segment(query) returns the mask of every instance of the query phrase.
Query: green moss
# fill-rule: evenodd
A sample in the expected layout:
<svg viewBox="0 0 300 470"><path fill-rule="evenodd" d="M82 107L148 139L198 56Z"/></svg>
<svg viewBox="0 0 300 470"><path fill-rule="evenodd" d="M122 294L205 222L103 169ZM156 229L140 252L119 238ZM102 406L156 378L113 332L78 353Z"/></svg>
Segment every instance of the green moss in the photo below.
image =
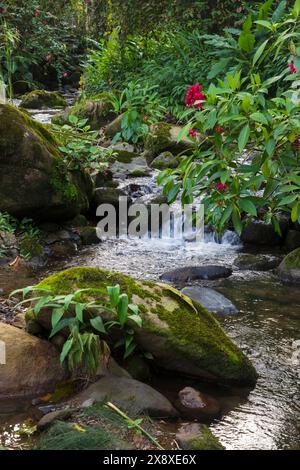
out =
<svg viewBox="0 0 300 470"><path fill-rule="evenodd" d="M208 311L174 289L165 285L151 282L139 282L126 275L88 267L70 269L49 277L40 283L39 287L48 289L57 294L67 294L83 288L90 288L94 289L93 293L81 294L77 300L84 301L90 298L102 299L106 294L106 286L120 284L122 291L127 293L130 299L139 305L143 321L143 329L153 336L161 338L164 342L165 350L182 357L201 370L208 372L221 380L243 383L255 383L257 376L256 372L251 363L239 349L226 335L218 323Z"/></svg>
<svg viewBox="0 0 300 470"><path fill-rule="evenodd" d="M167 148L170 143L170 137L171 125L164 123L158 123L152 128L150 133L146 136L145 143L145 149L153 155L157 155L159 153L163 150Z"/></svg>
<svg viewBox="0 0 300 470"><path fill-rule="evenodd" d="M54 92L50 92L42 90L35 90L25 95L24 94L20 107L28 109L37 109L46 107L53 108L61 108L66 107L67 103L63 96L58 93Z"/></svg>
<svg viewBox="0 0 300 470"><path fill-rule="evenodd" d="M195 451L200 450L224 450L224 448L216 436L215 437L207 426L203 426L202 435L198 437L191 440L190 442L187 450L191 450Z"/></svg>
<svg viewBox="0 0 300 470"><path fill-rule="evenodd" d="M298 248L287 255L284 259L284 264L285 268L290 269L300 269L300 248Z"/></svg>

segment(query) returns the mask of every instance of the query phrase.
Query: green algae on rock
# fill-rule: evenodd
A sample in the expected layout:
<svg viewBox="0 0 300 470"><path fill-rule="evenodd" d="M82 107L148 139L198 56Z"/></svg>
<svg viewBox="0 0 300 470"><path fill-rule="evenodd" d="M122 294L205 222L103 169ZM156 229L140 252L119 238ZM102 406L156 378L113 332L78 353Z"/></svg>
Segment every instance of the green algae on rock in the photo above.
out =
<svg viewBox="0 0 300 470"><path fill-rule="evenodd" d="M288 284L296 285L300 285L300 248L293 251L286 256L282 262L279 267L279 275L282 282Z"/></svg>
<svg viewBox="0 0 300 470"><path fill-rule="evenodd" d="M38 287L49 290L57 295L70 293L85 288L95 289L92 294L81 294L78 300L87 300L83 297L98 299L103 299L106 295L106 286L119 284L122 291L128 294L130 301L138 305L143 321L143 328L135 328L135 335L136 341L141 349L152 353L158 365L166 370L228 384L254 385L257 378L257 373L249 360L227 336L213 316L201 306L171 287L166 285L152 282L138 281L126 275L90 267L81 267L70 269L51 276L41 282ZM35 318L44 328L51 330L51 316L49 312L42 312Z"/></svg>
<svg viewBox="0 0 300 470"><path fill-rule="evenodd" d="M22 108L29 109L55 108L61 108L66 107L67 103L64 97L57 92L53 92L42 90L35 90L28 93L22 97L22 101L20 105Z"/></svg>
<svg viewBox="0 0 300 470"><path fill-rule="evenodd" d="M17 217L28 217L43 220L57 220L75 217L79 213L88 209L92 190L92 184L90 178L81 171L69 172L58 149L58 143L48 127L30 118L27 114L8 104L0 104L0 211L5 211Z"/></svg>

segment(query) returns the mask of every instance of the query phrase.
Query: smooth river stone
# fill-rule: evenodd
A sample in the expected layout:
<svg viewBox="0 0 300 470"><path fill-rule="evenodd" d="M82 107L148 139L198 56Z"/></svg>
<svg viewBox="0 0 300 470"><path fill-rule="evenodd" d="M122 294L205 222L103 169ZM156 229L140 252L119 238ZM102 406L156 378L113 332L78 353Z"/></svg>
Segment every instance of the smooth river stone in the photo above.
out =
<svg viewBox="0 0 300 470"><path fill-rule="evenodd" d="M234 314L238 313L238 310L232 302L220 293L210 288L200 287L197 286L193 287L187 287L182 290L182 293L189 297L194 301L199 303L209 311L213 313Z"/></svg>

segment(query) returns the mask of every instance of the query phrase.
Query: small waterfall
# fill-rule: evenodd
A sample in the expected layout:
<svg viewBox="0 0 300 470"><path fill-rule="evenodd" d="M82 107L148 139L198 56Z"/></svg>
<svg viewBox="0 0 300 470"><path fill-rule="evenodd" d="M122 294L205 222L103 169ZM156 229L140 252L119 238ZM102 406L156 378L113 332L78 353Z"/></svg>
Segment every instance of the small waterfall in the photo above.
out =
<svg viewBox="0 0 300 470"><path fill-rule="evenodd" d="M6 84L5 86L4 82L0 81L0 104L2 104L6 103Z"/></svg>

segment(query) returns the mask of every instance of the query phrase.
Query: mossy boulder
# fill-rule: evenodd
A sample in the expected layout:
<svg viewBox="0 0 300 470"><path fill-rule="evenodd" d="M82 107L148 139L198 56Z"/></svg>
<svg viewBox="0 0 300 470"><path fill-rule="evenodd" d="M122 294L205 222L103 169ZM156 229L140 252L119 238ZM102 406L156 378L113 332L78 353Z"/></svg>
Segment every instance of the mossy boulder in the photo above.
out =
<svg viewBox="0 0 300 470"><path fill-rule="evenodd" d="M81 100L72 107L68 108L62 113L58 114L51 119L54 124L63 125L69 123L69 118L72 114L80 119L87 119L87 123L92 130L98 130L102 127L113 120L116 116L112 109L112 106L105 95L105 94L98 97L92 98L88 100Z"/></svg>
<svg viewBox="0 0 300 470"><path fill-rule="evenodd" d="M23 96L20 106L26 109L33 109L54 108L64 108L67 104L65 98L57 92L53 92L41 90L35 90L30 92Z"/></svg>
<svg viewBox="0 0 300 470"><path fill-rule="evenodd" d="M191 150L195 146L194 142L190 139L186 137L178 140L182 129L180 126L177 126L166 123L158 123L151 126L149 134L146 136L144 144L145 144L145 149L147 156L148 163L150 163L158 156L163 152L169 151L176 155L182 152L187 152Z"/></svg>
<svg viewBox="0 0 300 470"><path fill-rule="evenodd" d="M296 285L300 285L300 248L293 251L286 256L282 262L279 267L279 275L282 282L287 284Z"/></svg>
<svg viewBox="0 0 300 470"><path fill-rule="evenodd" d="M163 170L167 168L177 168L178 165L180 160L176 157L170 152L168 151L164 151L166 152L163 152L152 161L150 166L153 168L160 170Z"/></svg>
<svg viewBox="0 0 300 470"><path fill-rule="evenodd" d="M83 288L97 289L91 297L103 299L106 295L106 286L120 284L122 292L127 292L131 302L138 305L143 319L143 328L134 327L136 340L141 349L152 353L158 366L170 371L224 383L243 384L254 385L257 377L256 371L250 361L226 335L216 320L201 306L168 285L151 282L138 281L120 273L115 273L101 269L86 267L80 267L67 270L47 278L40 283L38 287L47 289L56 294L67 294ZM42 311L36 319L45 329L51 329L51 312ZM80 301L84 299L87 294L81 294Z"/></svg>
<svg viewBox="0 0 300 470"><path fill-rule="evenodd" d="M55 138L47 127L33 120L29 116L13 106L6 104L0 104L0 211L5 211L17 217L28 217L41 220L54 220L69 219L88 209L93 190L93 186L90 178L86 173L79 171L69 171L58 149L58 145Z"/></svg>
<svg viewBox="0 0 300 470"><path fill-rule="evenodd" d="M218 439L210 430L206 425L198 423L183 423L176 435L176 439L180 446L184 450L189 450L193 451L202 450L224 450L224 448Z"/></svg>

